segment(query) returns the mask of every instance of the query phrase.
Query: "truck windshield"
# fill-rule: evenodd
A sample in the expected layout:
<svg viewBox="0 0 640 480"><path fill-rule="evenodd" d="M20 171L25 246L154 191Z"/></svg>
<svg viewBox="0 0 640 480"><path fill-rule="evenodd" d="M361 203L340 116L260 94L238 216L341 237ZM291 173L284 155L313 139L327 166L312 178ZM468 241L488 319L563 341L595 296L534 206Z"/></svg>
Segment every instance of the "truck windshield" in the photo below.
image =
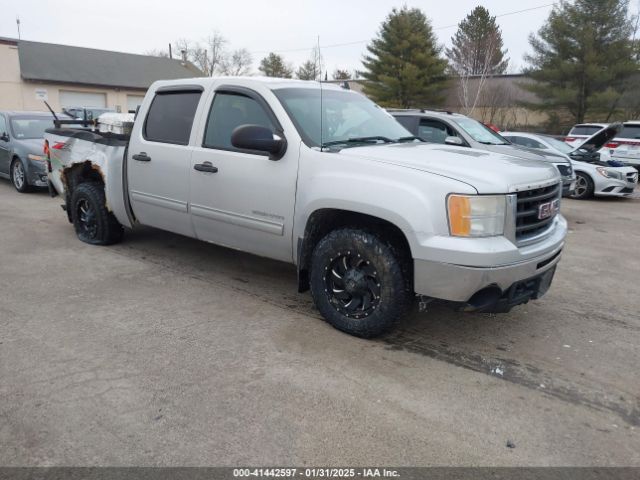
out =
<svg viewBox="0 0 640 480"><path fill-rule="evenodd" d="M454 118L455 123L476 141L483 144L492 145L504 145L511 144L507 140L492 130L476 120L469 118Z"/></svg>
<svg viewBox="0 0 640 480"><path fill-rule="evenodd" d="M308 88L286 88L273 91L291 118L303 140L310 147L338 146L343 148L368 144L411 141L415 138L387 112L364 96L353 92L330 89Z"/></svg>
<svg viewBox="0 0 640 480"><path fill-rule="evenodd" d="M36 139L43 138L46 128L53 128L53 117L14 117L10 119L11 128L14 138L19 139Z"/></svg>

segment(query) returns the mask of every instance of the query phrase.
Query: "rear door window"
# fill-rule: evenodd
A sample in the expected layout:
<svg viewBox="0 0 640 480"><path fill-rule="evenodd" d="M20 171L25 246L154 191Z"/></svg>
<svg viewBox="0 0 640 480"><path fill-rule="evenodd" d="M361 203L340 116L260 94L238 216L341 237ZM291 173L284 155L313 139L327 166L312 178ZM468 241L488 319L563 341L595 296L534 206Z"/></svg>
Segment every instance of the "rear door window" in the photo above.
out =
<svg viewBox="0 0 640 480"><path fill-rule="evenodd" d="M640 139L640 125L632 124L626 124L623 129L617 136L621 138L634 139Z"/></svg>
<svg viewBox="0 0 640 480"><path fill-rule="evenodd" d="M429 143L445 144L445 141L448 136L457 136L455 132L448 126L442 122L429 119L421 119L418 129L418 134L417 136Z"/></svg>
<svg viewBox="0 0 640 480"><path fill-rule="evenodd" d="M157 93L147 115L143 131L144 138L149 141L181 145L188 145L191 131L196 110L201 96L201 92L190 91Z"/></svg>
<svg viewBox="0 0 640 480"><path fill-rule="evenodd" d="M602 129L602 127L596 126L584 125L580 125L582 126L577 126L573 127L569 134L569 135L573 135L590 136L596 133Z"/></svg>

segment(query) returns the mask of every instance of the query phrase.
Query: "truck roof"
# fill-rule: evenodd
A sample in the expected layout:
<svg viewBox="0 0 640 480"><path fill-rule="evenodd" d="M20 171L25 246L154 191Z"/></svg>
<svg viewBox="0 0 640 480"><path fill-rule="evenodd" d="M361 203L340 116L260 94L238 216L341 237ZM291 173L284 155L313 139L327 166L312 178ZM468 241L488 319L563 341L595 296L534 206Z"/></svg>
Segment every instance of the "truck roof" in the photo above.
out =
<svg viewBox="0 0 640 480"><path fill-rule="evenodd" d="M191 85L199 85L203 87L207 87L213 83L217 83L221 81L227 80L234 85L250 87L261 86L273 90L285 88L302 88L319 89L321 84L323 89L332 90L344 90L339 85L322 82L259 76L220 76L216 77L200 77L172 80L163 80L154 82L151 87L153 89L168 86Z"/></svg>

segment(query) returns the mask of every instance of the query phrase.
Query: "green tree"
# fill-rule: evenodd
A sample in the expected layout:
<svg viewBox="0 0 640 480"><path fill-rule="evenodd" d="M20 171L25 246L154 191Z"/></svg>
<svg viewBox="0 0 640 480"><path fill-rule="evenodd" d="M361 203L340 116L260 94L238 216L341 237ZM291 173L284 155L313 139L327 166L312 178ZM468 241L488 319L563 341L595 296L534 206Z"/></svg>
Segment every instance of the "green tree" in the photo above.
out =
<svg viewBox="0 0 640 480"><path fill-rule="evenodd" d="M319 72L316 65L311 59L305 62L297 69L296 74L297 78L301 80L317 80L319 76Z"/></svg>
<svg viewBox="0 0 640 480"><path fill-rule="evenodd" d="M629 0L576 0L572 2L562 0L551 12L546 22L536 35L531 35L529 41L534 53L524 56L530 66L524 71L537 82L524 86L541 98L541 103L529 106L539 110L554 113L563 112L567 123L580 123L586 120L612 116L627 88L631 77L639 72L639 64L634 55L634 21L629 12Z"/></svg>
<svg viewBox="0 0 640 480"><path fill-rule="evenodd" d="M416 8L405 7L401 9L394 8L382 24L377 36L367 47L368 53L363 60L364 70L361 74L365 81L364 92L383 106L404 108L419 107L441 103L446 86L446 60L440 57L442 49L438 44L429 21L422 11Z"/></svg>
<svg viewBox="0 0 640 480"><path fill-rule="evenodd" d="M452 47L445 51L452 71L459 75L492 75L505 73L509 61L506 57L507 50L503 48L502 32L496 22L496 17L490 15L489 11L483 6L477 6L467 17L458 24L458 30L452 38Z"/></svg>
<svg viewBox="0 0 640 480"><path fill-rule="evenodd" d="M260 63L259 69L266 77L292 78L293 72L292 68L285 62L282 56L272 52L262 59Z"/></svg>

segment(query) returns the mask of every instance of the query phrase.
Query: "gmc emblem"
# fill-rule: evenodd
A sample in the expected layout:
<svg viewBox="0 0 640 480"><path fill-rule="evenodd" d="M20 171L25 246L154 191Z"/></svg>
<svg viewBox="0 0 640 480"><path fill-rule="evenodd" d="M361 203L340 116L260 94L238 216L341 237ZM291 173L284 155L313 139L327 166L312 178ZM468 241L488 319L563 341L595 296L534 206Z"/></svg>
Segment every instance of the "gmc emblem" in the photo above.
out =
<svg viewBox="0 0 640 480"><path fill-rule="evenodd" d="M548 202L543 203L538 206L538 219L541 220L547 219L557 213L559 209L559 203L560 203L559 199L555 199L554 201Z"/></svg>

